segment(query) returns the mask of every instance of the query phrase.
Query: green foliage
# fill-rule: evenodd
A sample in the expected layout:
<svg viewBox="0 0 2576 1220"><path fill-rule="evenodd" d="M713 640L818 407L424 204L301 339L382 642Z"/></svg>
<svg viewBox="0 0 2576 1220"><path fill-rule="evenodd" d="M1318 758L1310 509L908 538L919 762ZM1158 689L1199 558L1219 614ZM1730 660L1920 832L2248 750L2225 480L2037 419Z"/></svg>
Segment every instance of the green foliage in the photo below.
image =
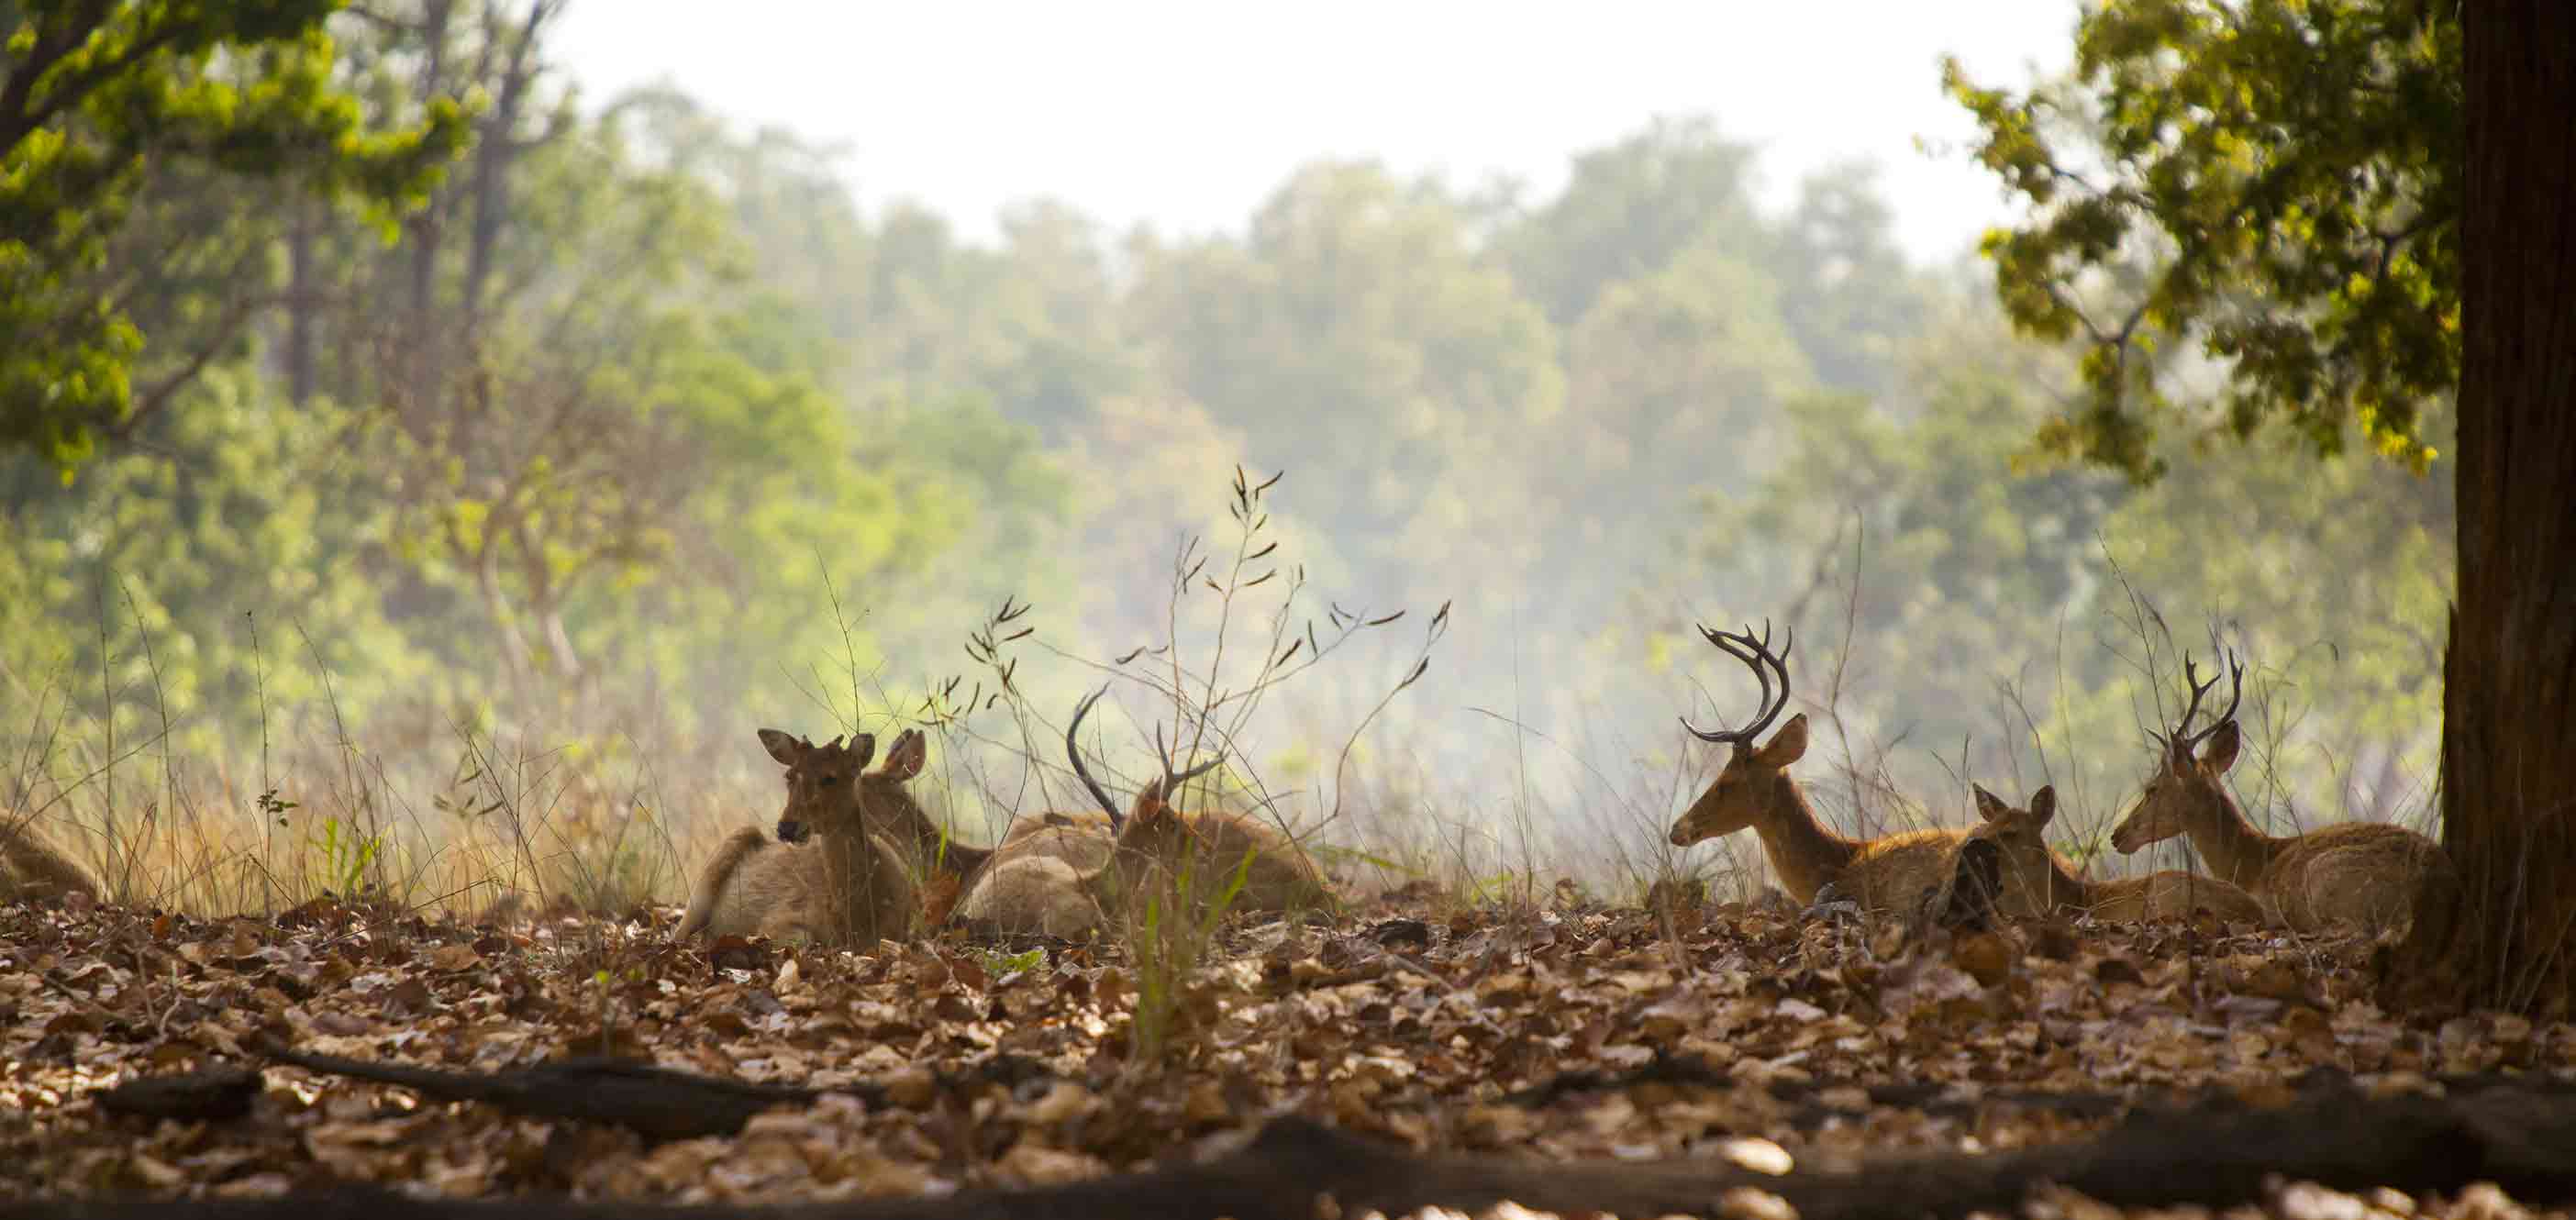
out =
<svg viewBox="0 0 2576 1220"><path fill-rule="evenodd" d="M977 948L972 951L976 959L990 977L996 980L1043 969L1049 959L1045 948L1033 948L1014 954L995 948Z"/></svg>
<svg viewBox="0 0 2576 1220"><path fill-rule="evenodd" d="M1185 398L1242 432L1246 451L1300 473L1302 492L1326 508L1316 523L1365 549L1352 557L1355 584L1393 596L1429 596L1405 583L1412 556L1459 535L1499 506L1482 501L1474 481L1439 478L1440 472L1527 470L1538 439L1563 418L1564 390L1556 336L1542 313L1518 295L1510 275L1481 261L1468 241L1466 212L1430 183L1400 181L1371 164L1327 164L1303 170L1259 209L1246 242L1219 239L1177 248L1145 247L1129 310L1134 326L1156 337L1157 373ZM1487 528L1519 526L1532 505L1511 504ZM1503 577L1519 575L1534 553L1509 556Z"/></svg>
<svg viewBox="0 0 2576 1220"><path fill-rule="evenodd" d="M2460 24L2427 6L2390 0L2108 0L2082 13L2072 80L2023 94L1975 86L1954 60L1945 67L1945 86L1984 128L1976 156L2035 208L2025 226L1987 236L1999 299L2022 332L2085 346L2085 398L2039 432L2042 449L2102 463L2147 481L2169 468L2154 440L2160 417L2188 412L2199 396L2170 377L2186 341L2224 366L2214 405L2224 429L2242 438L2277 413L2316 452L2338 453L2357 427L2374 448L2421 471L2434 456L2422 420L2458 383L2461 183L2465 135Z"/></svg>
<svg viewBox="0 0 2576 1220"><path fill-rule="evenodd" d="M1713 238L1737 243L1731 254L1753 254L1760 228L1750 195L1754 149L1724 139L1710 120L1659 119L1640 133L1611 146L1577 154L1566 190L1504 233L1497 244L1524 292L1561 325L1570 326L1592 309L1597 296L1612 285L1648 276L1671 263L1684 248Z"/></svg>
<svg viewBox="0 0 2576 1220"><path fill-rule="evenodd" d="M1223 869L1224 862L1185 857L1175 876L1155 870L1136 906L1141 913L1133 922L1128 942L1137 991L1129 1034L1131 1061L1157 1063L1185 1031L1204 1023L1208 1014L1193 1011L1193 1001L1206 1002L1191 992L1191 977L1216 941L1217 932L1248 879L1255 854L1248 851L1215 879L1202 879L1195 875L1202 864Z"/></svg>
<svg viewBox="0 0 2576 1220"><path fill-rule="evenodd" d="M1822 702L1836 677L1848 685L1830 727L1849 728L1860 768L1875 768L1878 750L1907 743L1890 762L1899 788L1947 819L1938 795L1961 778L2056 784L2083 807L2099 811L2127 798L2148 758L2138 731L2172 709L2176 645L2208 656L2199 624L2215 621L2253 666L2245 712L2258 744L2296 743L2261 770L2262 805L2281 797L2310 820L2329 810L2385 814L2439 722L2439 649L2412 625L2435 621L2453 586L2450 464L2437 464L2430 478L2356 455L2319 460L2279 444L2189 462L2145 489L2111 472L2060 465L2018 472L2007 456L2053 406L2039 388L2071 379L2064 364L2030 360L2004 339L2002 318L1971 314L1917 340L1911 379L1925 386L1920 403L1829 394L1797 402L1790 455L1746 496L1716 499L1696 552L1745 599L1711 614L1777 615L1799 625L1800 689ZM2172 636L2135 616L2129 590L2143 594ZM2427 440L2446 439L2448 413L2424 418Z"/></svg>
<svg viewBox="0 0 2576 1220"><path fill-rule="evenodd" d="M2109 474L2007 457L2064 408L2057 386L2091 386L2043 447L2153 473L2182 447L2147 426L2213 371L2174 340L2195 334L2233 380L2230 421L2251 428L2254 394L2294 386L2302 437L2439 447L2452 235L2433 173L2366 157L2360 136L2307 139L2314 107L2390 125L2434 102L2453 33L2372 44L2356 8L2113 3L2088 20L2084 86L2015 97L1953 85L1988 124L1987 154L2042 210L1996 248L2011 322L2062 337L2131 309L2089 366L2009 345L2006 326L1897 255L1890 202L1864 166L1818 173L1775 215L1752 198L1753 152L1704 121L1667 121L1577 158L1566 190L1537 203L1343 162L1301 168L1232 236L1118 239L1064 206L1025 204L983 245L918 207L861 207L838 157L773 129L744 133L669 89L582 108L545 52L554 4L393 1L319 35L328 4L31 6L0 0L10 77L66 104L0 146L0 343L0 382L17 451L0 460L0 599L32 626L0 638L10 731L68 708L75 745L46 777L70 790L112 736L236 764L267 737L330 746L339 794L289 772L204 804L253 816L311 863L233 860L242 877L348 877L348 826L389 829L363 870L454 868L390 817L425 782L440 825L544 895L617 908L669 879L670 841L734 816L749 724L861 724L918 707L954 667L961 628L1013 597L1064 650L1106 656L1209 629L1248 679L1184 691L1171 653L1127 666L1286 759L1297 789L1371 792L1408 834L1434 774L1529 788L1669 728L1670 703L1615 689L1685 613L1779 615L1799 625L1802 695L1828 686L1846 612L1854 736L1965 750L1971 772L2009 768L2034 740L2087 775L2127 774L2142 688L2120 654L2112 558L2179 623L2209 611L2339 733L2337 756L2405 756L2433 680L2401 630L2446 593L2447 477L2254 446L2139 489ZM1439 707L1477 709L1382 752L1263 737L1240 720L1285 671L1306 603L1339 628L1457 596L1465 641ZM111 54L160 19L231 31L198 49L178 38L95 82L19 71L89 11L123 31L80 45ZM1180 583L1162 579L1182 538L1228 537L1209 475L1247 466L1292 472L1293 505L1228 507L1262 536ZM1295 718L1337 698L1365 725L1386 705L1367 664L1299 688ZM77 793L82 823L114 830L141 784ZM2367 70L2337 86L2261 75L2292 61ZM1149 928L1183 958L1204 929L1168 914ZM1203 595L1268 574L1282 602ZM2034 706L2002 735L2000 679ZM468 753L442 787L422 775L461 738ZM1032 646L1031 690L1065 685ZM1498 769L1489 725L1526 748ZM2320 202L2344 180L2364 185L2340 213ZM67 487L62 464L112 438ZM1002 782L954 799L1009 804ZM1424 841L1491 838L1440 825Z"/></svg>
<svg viewBox="0 0 2576 1220"><path fill-rule="evenodd" d="M354 99L332 86L333 45L321 25L339 5L329 0L278 0L210 5L141 0L97 4L23 0L0 7L0 217L0 446L34 451L65 472L95 453L98 439L127 427L134 408L133 368L148 340L125 305L138 267L118 266L108 257L150 167L184 160L228 174L293 179L326 198L347 198L379 205L381 217L414 201L466 138L464 113L451 102L433 103L420 123L371 128Z"/></svg>
<svg viewBox="0 0 2576 1220"><path fill-rule="evenodd" d="M11 607L12 630L0 634L0 662L13 702L49 688L66 693L93 718L114 708L120 739L138 740L170 721L182 752L253 745L263 706L320 710L326 679L344 711L357 716L423 675L423 658L394 630L368 580L383 569L387 514L376 478L354 454L366 448L368 430L358 416L321 401L292 409L246 368L213 370L151 427L144 444L98 459L69 487L57 480L49 460L27 452L0 458L0 502L7 505L7 545L0 545L0 600Z"/></svg>
<svg viewBox="0 0 2576 1220"><path fill-rule="evenodd" d="M345 826L335 817L322 820L320 833L310 845L319 856L315 863L321 871L320 886L344 897L356 895L365 887L369 871L375 867L385 842L381 836L367 833L353 825Z"/></svg>
<svg viewBox="0 0 2576 1220"><path fill-rule="evenodd" d="M1777 430L1793 418L1782 407L1815 384L1813 372L1788 327L1779 288L1767 273L1732 256L1717 242L1700 242L1676 252L1669 265L1605 287L1573 329L1568 344L1571 412L1552 438L1557 464L1543 472L1572 513L1592 513L1584 490L1608 481L1685 490L1697 484L1735 485L1769 464Z"/></svg>

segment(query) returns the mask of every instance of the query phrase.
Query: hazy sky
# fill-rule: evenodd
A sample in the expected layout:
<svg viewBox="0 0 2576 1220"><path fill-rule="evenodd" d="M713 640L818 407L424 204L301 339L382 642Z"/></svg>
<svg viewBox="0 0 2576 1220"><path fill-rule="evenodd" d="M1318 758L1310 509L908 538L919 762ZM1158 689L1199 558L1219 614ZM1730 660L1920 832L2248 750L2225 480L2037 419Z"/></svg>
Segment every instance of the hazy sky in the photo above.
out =
<svg viewBox="0 0 2576 1220"><path fill-rule="evenodd" d="M1655 114L1713 114L1728 134L1763 146L1767 199L1781 200L1802 172L1838 159L1863 156L1881 163L1906 246L1920 258L1952 254L2006 212L1994 181L1955 151L1926 157L1913 141L1957 141L1968 125L1938 91L1937 57L1956 52L1984 79L2018 83L2068 61L2075 0L1760 2L1506 6L1391 0L1379 3L862 3L849 0L581 0L566 15L556 48L594 102L631 85L669 79L722 113L848 147L851 173L869 206L908 195L949 216L968 236L989 237L1000 205L1046 194L1120 227L1143 220L1170 234L1238 228L1296 164L1319 157L1375 156L1404 172L1435 170L1466 186L1503 172L1548 191L1561 184L1569 154L1632 133Z"/></svg>

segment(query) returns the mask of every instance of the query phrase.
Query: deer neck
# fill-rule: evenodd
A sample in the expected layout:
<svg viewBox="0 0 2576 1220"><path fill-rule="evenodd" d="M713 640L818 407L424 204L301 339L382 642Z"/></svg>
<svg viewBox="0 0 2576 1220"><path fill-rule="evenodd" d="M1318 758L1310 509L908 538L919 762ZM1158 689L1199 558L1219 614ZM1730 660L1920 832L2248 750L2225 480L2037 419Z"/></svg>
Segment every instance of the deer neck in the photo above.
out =
<svg viewBox="0 0 2576 1220"><path fill-rule="evenodd" d="M2195 785L2186 795L2185 828L2190 841L2216 876L2250 892L2260 892L2262 877L2285 841L2264 834L2249 822L2233 795L2220 783L2212 779L2207 785Z"/></svg>
<svg viewBox="0 0 2576 1220"><path fill-rule="evenodd" d="M848 832L817 833L815 846L823 855L826 884L820 898L834 927L845 929L851 926L862 905L861 891L874 883L877 850L875 840L863 827L853 827Z"/></svg>
<svg viewBox="0 0 2576 1220"><path fill-rule="evenodd" d="M2090 908L2110 895L2114 882L2092 882L2077 874L2053 851L2044 851L2040 862L2029 862L2009 850L2005 854L2010 872L2010 883L2032 891L2027 895L2038 914L2067 906Z"/></svg>
<svg viewBox="0 0 2576 1220"><path fill-rule="evenodd" d="M1812 902L1817 889L1839 878L1859 853L1862 842L1839 835L1819 822L1800 785L1784 772L1777 777L1754 828L1784 889L1800 903Z"/></svg>
<svg viewBox="0 0 2576 1220"><path fill-rule="evenodd" d="M991 854L991 849L968 846L945 833L921 808L913 798L893 782L871 781L864 784L860 823L866 825L884 824L899 840L917 843L922 859L935 865L942 871L964 874L978 870Z"/></svg>

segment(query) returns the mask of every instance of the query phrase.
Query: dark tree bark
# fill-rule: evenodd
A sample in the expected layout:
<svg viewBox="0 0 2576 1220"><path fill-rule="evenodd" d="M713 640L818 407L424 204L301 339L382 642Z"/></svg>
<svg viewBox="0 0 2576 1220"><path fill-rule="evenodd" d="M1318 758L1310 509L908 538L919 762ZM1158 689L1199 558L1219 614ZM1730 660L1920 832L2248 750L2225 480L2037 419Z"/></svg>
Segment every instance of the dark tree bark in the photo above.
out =
<svg viewBox="0 0 2576 1220"><path fill-rule="evenodd" d="M2576 924L2576 122L2576 5L2561 0L2471 0L2464 13L2467 137L2462 298L2463 374L2458 399L2458 592L2448 650L2441 782L2444 843L2463 880L2456 894L2428 887L2415 929L2397 954L2398 980L2417 996L2558 1015L2569 1009Z"/></svg>

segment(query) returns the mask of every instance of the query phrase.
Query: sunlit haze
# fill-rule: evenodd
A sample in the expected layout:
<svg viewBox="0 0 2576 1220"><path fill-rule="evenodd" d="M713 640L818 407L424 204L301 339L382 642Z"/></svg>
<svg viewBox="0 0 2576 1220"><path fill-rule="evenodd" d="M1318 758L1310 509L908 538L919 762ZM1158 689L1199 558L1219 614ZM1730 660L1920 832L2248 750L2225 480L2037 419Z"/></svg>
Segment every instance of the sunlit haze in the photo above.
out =
<svg viewBox="0 0 2576 1220"><path fill-rule="evenodd" d="M947 216L970 239L990 236L998 208L1031 197L1057 197L1118 229L1145 222L1170 235L1236 229L1297 164L1319 158L1379 158L1401 173L1436 172L1462 188L1507 175L1544 194L1562 183L1570 154L1614 142L1658 115L1713 115L1728 135L1762 147L1764 200L1776 206L1804 172L1854 157L1881 165L1903 244L1917 260L1949 256L2007 213L1996 183L1955 148L1969 124L1938 91L1938 58L1948 52L1990 78L2017 83L2065 64L2075 8L2068 0L1984 0L1980 4L1619 4L1519 9L1445 3L1261 6L1151 3L1092 6L1020 4L856 5L833 0L765 0L717 8L679 0L592 0L572 6L558 35L557 52L594 102L636 85L667 81L740 122L781 125L810 140L846 146L855 187L871 207L908 196Z"/></svg>

